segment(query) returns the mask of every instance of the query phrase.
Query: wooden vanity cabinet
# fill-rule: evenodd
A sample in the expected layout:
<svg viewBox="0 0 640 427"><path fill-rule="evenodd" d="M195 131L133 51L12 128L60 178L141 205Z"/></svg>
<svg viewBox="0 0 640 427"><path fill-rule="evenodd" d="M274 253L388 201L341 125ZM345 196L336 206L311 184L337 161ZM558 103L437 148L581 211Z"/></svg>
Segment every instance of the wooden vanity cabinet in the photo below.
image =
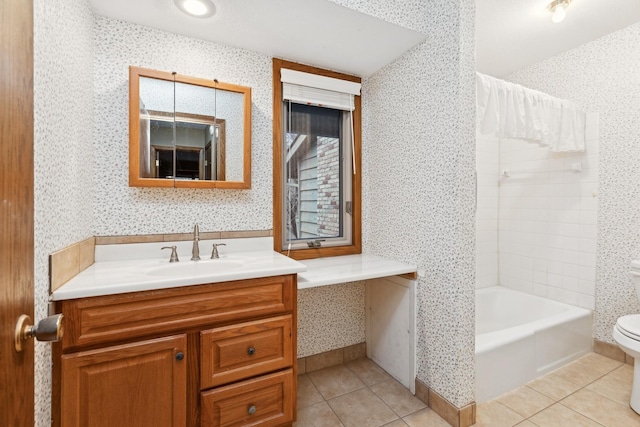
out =
<svg viewBox="0 0 640 427"><path fill-rule="evenodd" d="M52 425L67 427L133 426L188 427L256 426L265 427L291 426L296 414L296 314L297 278L296 274L238 281L61 301L56 304L56 310L65 314L65 332L62 341L53 346L53 380Z"/></svg>
<svg viewBox="0 0 640 427"><path fill-rule="evenodd" d="M160 427L182 426L186 425L186 384L187 372L185 358L187 340L185 334L64 355L61 360L63 376L62 409L64 425L71 426L134 426L151 425Z"/></svg>

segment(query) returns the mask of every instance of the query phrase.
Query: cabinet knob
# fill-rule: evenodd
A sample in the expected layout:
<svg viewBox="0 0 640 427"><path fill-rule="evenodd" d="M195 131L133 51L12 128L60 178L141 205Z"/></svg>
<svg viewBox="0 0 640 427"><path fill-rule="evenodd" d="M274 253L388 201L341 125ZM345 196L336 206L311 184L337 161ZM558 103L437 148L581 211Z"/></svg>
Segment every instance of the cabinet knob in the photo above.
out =
<svg viewBox="0 0 640 427"><path fill-rule="evenodd" d="M254 347L252 347L252 346L248 348L247 352L249 356L253 356L254 355L256 351Z"/></svg>
<svg viewBox="0 0 640 427"><path fill-rule="evenodd" d="M248 407L248 414L250 415L254 415L256 411L256 409L255 405L252 405Z"/></svg>
<svg viewBox="0 0 640 427"><path fill-rule="evenodd" d="M184 353L182 352L178 352L175 356L175 360L178 361L182 361L184 358Z"/></svg>

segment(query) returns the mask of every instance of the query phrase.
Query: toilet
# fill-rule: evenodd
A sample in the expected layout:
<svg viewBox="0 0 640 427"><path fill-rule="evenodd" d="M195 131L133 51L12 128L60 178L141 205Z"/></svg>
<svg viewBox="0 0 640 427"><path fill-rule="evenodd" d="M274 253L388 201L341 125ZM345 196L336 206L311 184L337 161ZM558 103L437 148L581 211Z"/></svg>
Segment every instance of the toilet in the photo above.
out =
<svg viewBox="0 0 640 427"><path fill-rule="evenodd" d="M620 317L617 321L613 329L613 337L615 341L625 352L634 358L634 374L630 406L635 412L640 414L640 314L633 314ZM640 260L636 260L631 262L631 269L630 273L636 290L636 295L640 301Z"/></svg>

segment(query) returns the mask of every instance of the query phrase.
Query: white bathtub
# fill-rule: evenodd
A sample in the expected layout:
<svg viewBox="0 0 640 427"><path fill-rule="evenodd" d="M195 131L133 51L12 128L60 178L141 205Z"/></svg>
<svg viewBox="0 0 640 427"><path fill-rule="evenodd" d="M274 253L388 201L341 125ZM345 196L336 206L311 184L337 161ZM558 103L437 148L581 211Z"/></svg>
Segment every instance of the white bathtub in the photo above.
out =
<svg viewBox="0 0 640 427"><path fill-rule="evenodd" d="M498 286L476 290L476 403L485 402L528 382L586 354L591 351L592 341L592 315L591 311Z"/></svg>

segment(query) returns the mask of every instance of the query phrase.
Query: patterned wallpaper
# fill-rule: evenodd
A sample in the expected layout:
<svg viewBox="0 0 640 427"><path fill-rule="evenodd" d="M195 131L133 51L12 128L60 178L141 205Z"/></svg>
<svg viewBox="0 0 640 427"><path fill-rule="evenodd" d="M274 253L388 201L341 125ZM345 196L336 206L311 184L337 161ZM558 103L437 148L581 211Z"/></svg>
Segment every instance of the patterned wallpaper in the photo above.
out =
<svg viewBox="0 0 640 427"><path fill-rule="evenodd" d="M102 17L96 17L95 36L95 107L96 115L94 136L96 190L94 194L94 234L99 235L116 235L189 232L197 222L202 231L235 230L263 230L272 228L272 141L271 58L266 55L157 30L142 26ZM252 87L252 188L247 190L136 188L128 187L128 69L130 65L166 71L176 71L181 74Z"/></svg>
<svg viewBox="0 0 640 427"><path fill-rule="evenodd" d="M365 281L321 287L298 290L298 358L304 357L360 343L365 342Z"/></svg>
<svg viewBox="0 0 640 427"><path fill-rule="evenodd" d="M438 7L430 1L420 0L389 0L385 1L377 0L328 0L335 3L370 15L391 23L416 31L428 33L433 21L424 18ZM448 13L451 10L447 9L444 13Z"/></svg>
<svg viewBox="0 0 640 427"><path fill-rule="evenodd" d="M474 5L472 0L444 1L415 2L401 7L392 7L382 2L342 2L390 21L419 29L429 34L427 41L413 49L363 82L363 222L365 251L417 264L422 273L417 288L417 377L456 406L461 407L473 401L475 384L474 323L475 299L474 281L475 253L474 172L475 168Z"/></svg>
<svg viewBox="0 0 640 427"><path fill-rule="evenodd" d="M55 3L35 0L35 73L36 317L45 316L48 285L47 254L91 235L183 232L199 221L203 230L271 229L271 115L270 58L264 55L103 18L93 18L84 0L62 0ZM394 1L331 0L337 3L428 34L428 40L363 82L364 198L363 221L365 250L417 264L423 274L418 285L418 378L459 407L473 400L474 373L473 171L474 167L473 36L474 3L470 0ZM600 208L597 269L596 339L611 342L610 331L617 316L640 311L628 273L629 260L640 257L640 216L636 207L640 189L636 164L640 154L636 136L640 133L640 77L638 69L640 23L516 73L507 79L557 96L577 100L587 111L600 111L601 149ZM127 65L169 70L253 87L253 188L244 192L129 188L127 182ZM301 311L313 312L314 319L330 319L331 313L304 308L321 298L354 308L344 315L357 323L365 316L357 313L364 303L361 285L302 291L299 296ZM49 425L49 347L39 343L36 348L36 425ZM350 330L345 343L327 342L322 335L301 343L301 356L353 343L363 338L363 324ZM301 329L312 327L302 322Z"/></svg>
<svg viewBox="0 0 640 427"><path fill-rule="evenodd" d="M52 7L42 0L36 1L36 122L36 150L47 147L47 154L36 153L36 237L38 278L36 293L43 313L47 291L46 254L91 235L188 232L197 221L203 230L271 229L271 59L264 55L101 17L92 18L84 0L65 0L70 5L80 3L73 11ZM473 211L474 127L473 0L392 2L347 0L335 2L430 35L429 39L362 83L364 96L363 212L364 250L417 264L424 274L418 286L418 378L459 407L473 401L474 377L474 215ZM252 189L247 191L129 188L127 180L128 148L128 65L178 72L252 87L253 151ZM364 286L359 282L299 292L300 330L310 333L300 340L300 356L308 355L364 341ZM38 424L47 425L49 418L49 366L39 368ZM51 165L67 166L71 158L77 167L71 174ZM56 141L71 144L67 149L52 144ZM45 130L59 137L44 139ZM51 74L60 68L66 73ZM79 123L95 123L92 128Z"/></svg>
<svg viewBox="0 0 640 427"><path fill-rule="evenodd" d="M202 230L271 229L271 162L271 58L260 54L162 32L128 23L93 16L83 0L69 0L53 8L51 2L39 1L35 2L35 86L36 312L36 318L46 317L48 296L48 254L93 235L184 232L191 230L194 222L198 221ZM130 64L149 68L172 69L179 63L179 73L210 78L252 87L252 148L253 154L252 189L247 191L148 189L131 189L127 184L128 146L128 68ZM310 355L364 342L364 282L357 282L316 289L300 290L299 297L300 358ZM38 343L36 349L36 426L50 425L50 345Z"/></svg>
<svg viewBox="0 0 640 427"><path fill-rule="evenodd" d="M640 211L637 204L640 199L640 170L637 165L640 160L640 74L638 70L640 66L640 22L601 38L512 74L507 79L560 97L574 100L588 111L600 113L599 172L599 203L596 271L595 338L602 341L613 343L611 335L614 324L619 316L640 312L640 308L629 273L631 259L640 259Z"/></svg>
<svg viewBox="0 0 640 427"><path fill-rule="evenodd" d="M93 235L93 224L91 196L94 187L93 172L93 46L92 38L93 18L85 0L35 0L34 5L34 185L35 207L34 234L35 246L35 319L41 319L47 316L49 282L48 273L48 254ZM50 361L50 343L35 342L35 414L36 426L50 426L50 392L51 388Z"/></svg>
<svg viewBox="0 0 640 427"><path fill-rule="evenodd" d="M98 178L94 203L95 215L94 234L99 235L189 232L197 221L202 231L229 230L259 230L272 228L272 121L271 57L257 53L194 39L112 19L96 17L95 39L97 52L95 78L96 92L95 167ZM252 189L247 191L225 190L153 189L130 188L127 181L128 137L128 65L163 70L177 70L180 74L208 78L217 78L221 81L252 87ZM300 358L364 341L364 286L357 283L333 286L322 290L301 290L299 297Z"/></svg>

